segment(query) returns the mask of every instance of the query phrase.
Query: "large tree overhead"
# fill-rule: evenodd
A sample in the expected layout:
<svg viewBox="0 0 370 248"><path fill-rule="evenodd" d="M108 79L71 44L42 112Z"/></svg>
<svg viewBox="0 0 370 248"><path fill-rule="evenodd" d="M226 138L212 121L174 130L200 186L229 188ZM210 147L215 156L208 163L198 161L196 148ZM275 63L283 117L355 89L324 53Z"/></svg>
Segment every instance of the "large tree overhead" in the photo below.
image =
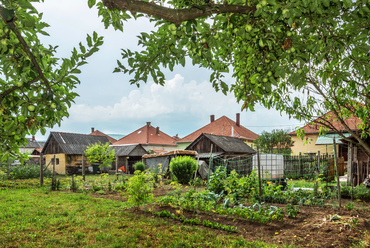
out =
<svg viewBox="0 0 370 248"><path fill-rule="evenodd" d="M165 81L164 68L174 69L176 65L185 66L186 61L185 57L189 57L193 65L206 68L212 71L210 80L216 90L222 89L223 92L232 91L245 109L253 109L255 104L259 103L268 108L274 108L300 120L311 121L330 112L355 139L356 143L370 156L370 146L361 139L369 135L370 86L369 82L370 70L370 34L370 1L366 0L290 0L286 1L272 0L244 0L208 1L190 0L156 1L106 0L99 2L89 0L90 7L96 4L106 26L112 25L117 29L122 29L123 21L131 17L147 16L156 24L157 30L150 33L142 33L139 42L143 49L139 51L122 50L122 60L114 71L133 74L131 84L146 82L151 78L157 83L163 85ZM344 121L352 115L361 119L360 133L350 129ZM235 81L230 85L223 81L224 73L231 73ZM322 116L320 123L325 129L332 130L330 123Z"/></svg>
<svg viewBox="0 0 370 248"><path fill-rule="evenodd" d="M39 35L49 35L43 30L50 25L41 21L42 15L31 4L30 0L0 0L0 7L0 123L1 127L0 140L0 154L13 154L18 152L18 147L26 144L26 135L35 134L39 130L44 133L46 128L60 123L63 117L68 117L67 106L70 106L77 94L73 90L80 82L75 75L80 73L79 67L87 63L85 59L92 55L102 43L102 38L95 33L87 38L87 49L80 42L78 50L74 49L70 58L59 59L54 56L56 47L44 46L39 39Z"/></svg>
<svg viewBox="0 0 370 248"><path fill-rule="evenodd" d="M178 65L185 66L187 56L192 64L212 70L210 81L216 90L232 91L245 109L253 109L256 103L284 112L297 119L309 121L330 111L370 156L370 147L361 138L369 135L370 86L369 82L370 70L369 21L370 5L369 0L294 0L286 1L274 0L250 1L246 0L204 1L196 0L150 1L122 0L87 0L89 7L96 6L106 27L111 26L121 31L126 20L130 18L148 18L157 25L152 33L142 33L139 39L140 51L122 50L122 59L114 71L132 74L131 84L139 84L152 79L157 83L163 85L165 81L164 68L172 70ZM58 60L54 56L55 48L42 46L37 38L47 24L41 22L41 16L30 4L31 0L1 0L1 74L1 124L6 131L1 136L1 150L12 150L24 141L24 135L60 122L63 116L68 116L66 107L76 95L72 90L79 81L74 75L77 66L86 63L84 59L96 51L102 39L96 36L87 39L89 50L80 45L80 53L75 48L70 59ZM361 135L355 132L345 125L345 119L353 115L361 119ZM235 82L227 84L223 79L226 73L231 73Z"/></svg>

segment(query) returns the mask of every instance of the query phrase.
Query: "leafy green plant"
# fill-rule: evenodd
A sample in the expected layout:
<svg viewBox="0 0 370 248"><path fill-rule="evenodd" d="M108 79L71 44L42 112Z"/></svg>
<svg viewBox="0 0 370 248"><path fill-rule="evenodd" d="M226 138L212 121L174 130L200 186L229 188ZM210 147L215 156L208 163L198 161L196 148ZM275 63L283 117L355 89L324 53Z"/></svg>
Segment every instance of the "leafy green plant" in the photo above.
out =
<svg viewBox="0 0 370 248"><path fill-rule="evenodd" d="M145 164L143 162L139 161L140 162L136 162L134 165L135 172L137 170L142 172L145 171Z"/></svg>
<svg viewBox="0 0 370 248"><path fill-rule="evenodd" d="M294 218L298 215L299 211L299 206L296 206L289 204L288 203L285 209L286 212L289 218Z"/></svg>
<svg viewBox="0 0 370 248"><path fill-rule="evenodd" d="M219 194L225 191L225 180L227 176L226 169L225 167L218 166L215 171L211 174L207 183L207 189L217 194Z"/></svg>
<svg viewBox="0 0 370 248"><path fill-rule="evenodd" d="M354 204L351 202L350 202L346 205L345 206L347 209L348 210L350 211L354 209Z"/></svg>
<svg viewBox="0 0 370 248"><path fill-rule="evenodd" d="M111 148L109 142L105 144L98 143L88 146L85 152L85 155L88 159L90 163L98 163L101 165L98 167L110 167L110 165L115 159L115 150Z"/></svg>
<svg viewBox="0 0 370 248"><path fill-rule="evenodd" d="M149 202L152 198L153 197L152 190L153 192L152 182L149 181L145 172L138 171L134 171L135 175L129 179L126 185L125 186L126 192L129 197L127 202L133 203L136 208L137 208L142 205Z"/></svg>
<svg viewBox="0 0 370 248"><path fill-rule="evenodd" d="M170 168L171 173L175 176L177 181L182 184L188 184L191 179L196 171L198 167L198 165L195 159L189 156L177 156L179 157L172 158L172 159L169 166Z"/></svg>
<svg viewBox="0 0 370 248"><path fill-rule="evenodd" d="M26 164L24 165L13 165L9 167L9 177L6 178L8 179L22 179L39 178L40 176L40 165L36 164ZM44 177L47 178L51 178L53 173L49 170L44 170ZM5 179L6 172L6 168L3 166L1 170L5 171L2 177Z"/></svg>

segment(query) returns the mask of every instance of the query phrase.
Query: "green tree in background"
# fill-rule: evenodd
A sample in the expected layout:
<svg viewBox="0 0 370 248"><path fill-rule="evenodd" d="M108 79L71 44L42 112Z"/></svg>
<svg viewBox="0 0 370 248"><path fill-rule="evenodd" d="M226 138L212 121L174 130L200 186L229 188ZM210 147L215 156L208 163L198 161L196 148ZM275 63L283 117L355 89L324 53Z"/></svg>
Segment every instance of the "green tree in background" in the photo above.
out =
<svg viewBox="0 0 370 248"><path fill-rule="evenodd" d="M99 163L101 168L102 167L110 167L111 163L115 160L115 150L111 149L108 142L105 145L98 143L88 146L85 152L85 155L88 159L91 164L95 163Z"/></svg>
<svg viewBox="0 0 370 248"><path fill-rule="evenodd" d="M291 140L291 136L289 135L287 131L274 129L271 133L264 131L262 133L255 142L256 145L259 145L260 151L262 153L269 153L290 154L291 152L291 148L294 144L294 141Z"/></svg>

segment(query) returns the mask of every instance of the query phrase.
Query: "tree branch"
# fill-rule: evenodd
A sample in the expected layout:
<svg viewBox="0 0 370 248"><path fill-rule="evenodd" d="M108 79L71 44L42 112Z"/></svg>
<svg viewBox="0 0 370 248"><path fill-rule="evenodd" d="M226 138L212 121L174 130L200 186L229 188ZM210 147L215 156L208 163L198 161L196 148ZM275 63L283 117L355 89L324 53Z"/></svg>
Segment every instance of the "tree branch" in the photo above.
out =
<svg viewBox="0 0 370 248"><path fill-rule="evenodd" d="M133 0L102 0L103 4L109 9L113 10L114 9L126 11L129 11L134 14L139 13L146 14L157 18L167 20L180 25L181 22L191 20L202 17L207 17L215 14L230 13L252 13L256 10L255 6L236 5L222 4L211 5L211 4L202 5L197 7L192 7L185 9L174 9L166 7L150 2L139 1Z"/></svg>

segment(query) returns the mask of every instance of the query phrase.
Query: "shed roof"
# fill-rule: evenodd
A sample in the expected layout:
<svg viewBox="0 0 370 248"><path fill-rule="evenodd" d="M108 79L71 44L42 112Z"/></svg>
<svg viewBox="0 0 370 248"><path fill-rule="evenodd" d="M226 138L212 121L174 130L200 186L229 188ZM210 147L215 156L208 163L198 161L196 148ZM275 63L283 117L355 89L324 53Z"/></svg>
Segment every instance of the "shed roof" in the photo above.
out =
<svg viewBox="0 0 370 248"><path fill-rule="evenodd" d="M342 140L342 136L341 136L338 134L329 134L325 135L319 136L315 144L316 145L332 145L334 144L333 139L335 139L336 144L343 144ZM348 133L343 133L344 138L345 137L347 137L352 136Z"/></svg>
<svg viewBox="0 0 370 248"><path fill-rule="evenodd" d="M63 152L63 153L72 155L73 154L84 154L87 147L93 144L100 143L104 144L109 142L108 138L104 136L98 136L82 134L71 133L57 132L51 132L46 142L42 151L44 154L51 140L55 140L58 144Z"/></svg>
<svg viewBox="0 0 370 248"><path fill-rule="evenodd" d="M111 148L115 150L115 155L118 156L141 156L148 153L147 152L140 144L135 144L133 145L127 145L115 146L111 146Z"/></svg>
<svg viewBox="0 0 370 248"><path fill-rule="evenodd" d="M147 158L160 157L164 156L179 155L190 155L195 156L199 154L195 151L185 150L175 150L173 151L166 152L155 154L147 154L143 156L143 158Z"/></svg>
<svg viewBox="0 0 370 248"><path fill-rule="evenodd" d="M218 146L225 152L228 153L236 153L249 154L253 154L257 152L249 146L244 142L238 138L214 135L203 133L186 148L186 150L192 150L194 146L194 145L200 141L202 137L205 137Z"/></svg>

